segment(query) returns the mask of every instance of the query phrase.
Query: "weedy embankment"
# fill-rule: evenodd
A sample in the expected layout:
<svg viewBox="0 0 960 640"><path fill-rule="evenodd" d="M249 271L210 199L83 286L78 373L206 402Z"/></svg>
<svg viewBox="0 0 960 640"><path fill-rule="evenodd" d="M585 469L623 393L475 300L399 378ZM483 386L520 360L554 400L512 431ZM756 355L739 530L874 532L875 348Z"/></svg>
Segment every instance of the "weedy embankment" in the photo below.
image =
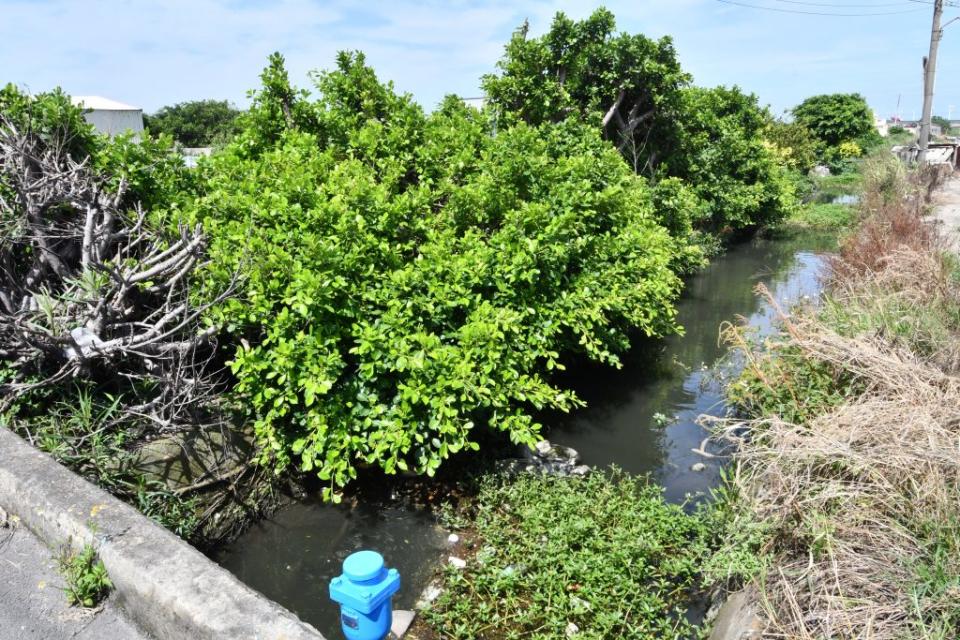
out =
<svg viewBox="0 0 960 640"><path fill-rule="evenodd" d="M947 252L936 226L926 218L930 193L943 176L930 172L908 174L899 163L881 159L867 168L859 222L830 264L826 293L820 306L783 314L783 333L758 349L750 347L740 328L728 329L727 337L747 350L748 367L729 393L750 420L719 425L740 446L731 478L738 509L764 525L767 541L761 546L765 568L752 583L768 637L809 638L954 638L960 625L960 280L957 257Z"/></svg>

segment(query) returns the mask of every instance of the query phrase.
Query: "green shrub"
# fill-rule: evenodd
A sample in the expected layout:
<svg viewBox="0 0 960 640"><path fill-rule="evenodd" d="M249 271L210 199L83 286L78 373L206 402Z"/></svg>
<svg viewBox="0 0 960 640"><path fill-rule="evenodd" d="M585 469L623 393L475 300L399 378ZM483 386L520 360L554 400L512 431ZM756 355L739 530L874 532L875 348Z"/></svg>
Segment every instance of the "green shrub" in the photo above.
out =
<svg viewBox="0 0 960 640"><path fill-rule="evenodd" d="M633 330L654 337L675 331L673 302L681 284L669 265L687 246L658 225L647 182L633 174L595 128L573 121L535 127L521 123L488 135L483 116L449 101L429 118L408 98L379 83L360 55L341 55L337 71L316 75L319 101L266 109L272 95L299 96L299 91L268 86L256 96L244 133L203 168L203 194L190 213L211 235L209 278L224 280L238 267L243 274L241 295L220 310L222 320L243 345L232 360L239 398L250 410L267 457L277 471L294 461L329 482L328 495L355 476L357 464L377 465L389 473L408 470L432 475L445 457L474 445L474 424L506 431L515 442L534 443L539 429L531 414L541 408L567 409L580 403L573 393L550 384L549 374L571 350L616 366ZM311 114L313 118L262 125L265 111ZM270 78L285 75L272 65Z"/></svg>
<svg viewBox="0 0 960 640"><path fill-rule="evenodd" d="M765 132L765 139L773 146L775 155L779 157L783 165L788 169L805 175L817 162L817 152L816 141L807 127L799 122L788 122L770 119Z"/></svg>
<svg viewBox="0 0 960 640"><path fill-rule="evenodd" d="M833 229L844 228L852 224L856 217L856 207L846 204L824 203L811 203L798 208L795 214L790 217L789 224L814 229Z"/></svg>
<svg viewBox="0 0 960 640"><path fill-rule="evenodd" d="M80 552L75 554L68 551L60 559L60 571L66 583L64 589L69 604L90 608L96 606L109 592L113 585L102 562L97 556L95 549L88 543Z"/></svg>
<svg viewBox="0 0 960 640"><path fill-rule="evenodd" d="M771 342L767 346L766 351L755 356L737 379L728 386L727 395L732 405L749 417L776 416L787 422L800 425L842 403L859 388L849 374L827 363L811 358L798 347Z"/></svg>
<svg viewBox="0 0 960 640"><path fill-rule="evenodd" d="M763 137L769 116L758 106L756 96L742 93L738 88L717 87L712 89L688 88L683 91L683 114L679 150L669 162L667 171L684 179L707 206L708 215L701 217L700 227L713 232L738 231L775 224L789 215L797 205L794 187L784 167L780 165Z"/></svg>

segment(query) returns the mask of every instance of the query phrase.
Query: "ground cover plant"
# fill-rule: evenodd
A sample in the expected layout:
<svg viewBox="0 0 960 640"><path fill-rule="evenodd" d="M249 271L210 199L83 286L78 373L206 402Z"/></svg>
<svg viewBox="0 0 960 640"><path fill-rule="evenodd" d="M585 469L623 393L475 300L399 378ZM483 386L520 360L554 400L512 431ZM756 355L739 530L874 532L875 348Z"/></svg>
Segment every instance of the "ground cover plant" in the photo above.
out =
<svg viewBox="0 0 960 640"><path fill-rule="evenodd" d="M79 552L65 551L59 562L60 571L66 583L64 590L69 604L89 608L94 607L102 601L113 587L103 562L99 559L93 546L85 545Z"/></svg>
<svg viewBox="0 0 960 640"><path fill-rule="evenodd" d="M850 204L836 203L810 203L799 207L797 212L788 219L786 225L814 229L842 229L851 225L855 218L856 206Z"/></svg>
<svg viewBox="0 0 960 640"><path fill-rule="evenodd" d="M958 435L960 392L957 376L960 344L960 291L955 256L945 253L936 228L923 221L932 175L909 175L891 158L866 170L860 222L831 264L828 293L820 309L784 314L784 333L761 351L748 355L749 366L730 392L751 420L729 426L739 449L736 458L735 486L740 505L769 526L767 565L753 586L768 634L789 637L882 638L954 638L960 621L960 564L956 559L960 510L956 498L960 469L954 452Z"/></svg>
<svg viewBox="0 0 960 640"><path fill-rule="evenodd" d="M696 632L684 615L697 588L713 533L707 519L664 501L660 486L613 470L609 476L598 471L584 478L526 473L512 479L489 477L482 483L465 537L473 547L465 568L447 567L442 594L425 615L429 626L439 637L473 639L528 638L688 638Z"/></svg>

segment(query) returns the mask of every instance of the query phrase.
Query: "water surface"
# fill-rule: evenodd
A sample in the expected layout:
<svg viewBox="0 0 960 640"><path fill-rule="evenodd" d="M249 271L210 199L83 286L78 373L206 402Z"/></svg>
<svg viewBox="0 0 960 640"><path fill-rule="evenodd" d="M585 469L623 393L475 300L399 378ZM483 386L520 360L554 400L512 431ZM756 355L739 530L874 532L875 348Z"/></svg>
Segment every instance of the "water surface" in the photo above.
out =
<svg viewBox="0 0 960 640"><path fill-rule="evenodd" d="M651 473L664 485L667 498L678 502L688 493L702 492L717 484L723 458L708 459L693 452L708 434L695 420L702 414L723 415L727 410L722 391L723 378L732 374L719 333L720 324L745 318L757 335L769 334L776 326L776 311L754 293L754 288L762 282L785 310L805 297L813 300L819 293L825 252L833 247L835 240L825 235L798 234L784 240L757 239L734 248L691 279L678 306L678 317L685 333L628 353L620 370L590 365L568 373L570 383L589 406L570 415L554 414L544 417L552 440L579 450L587 464L601 467L613 464L633 473ZM697 462L707 465L703 472L690 471Z"/></svg>
<svg viewBox="0 0 960 640"><path fill-rule="evenodd" d="M394 599L394 608L411 609L434 573L446 542L446 534L435 523L433 517L424 512L377 505L362 504L356 507L328 505L314 498L285 506L273 517L256 524L237 541L218 555L215 560L247 584L295 613L303 620L313 625L331 640L343 637L339 627L338 609L329 601L328 586L331 579L340 574L343 560L352 552L363 549L374 549L383 554L389 566L397 568L401 575L401 590Z"/></svg>

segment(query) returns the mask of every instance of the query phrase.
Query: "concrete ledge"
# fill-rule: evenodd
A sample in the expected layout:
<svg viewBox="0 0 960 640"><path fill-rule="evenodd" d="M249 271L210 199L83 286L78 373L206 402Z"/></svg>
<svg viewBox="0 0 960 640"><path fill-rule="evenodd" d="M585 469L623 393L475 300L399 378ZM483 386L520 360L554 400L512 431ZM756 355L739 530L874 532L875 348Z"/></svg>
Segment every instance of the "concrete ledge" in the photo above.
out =
<svg viewBox="0 0 960 640"><path fill-rule="evenodd" d="M756 607L753 603L756 594L748 588L731 594L722 605L715 620L709 640L756 640L762 637L763 624L757 613Z"/></svg>
<svg viewBox="0 0 960 640"><path fill-rule="evenodd" d="M122 502L71 472L47 455L38 451L7 429L0 427L0 508L15 515L51 548L70 541L74 546L94 544L114 584L117 601L130 618L158 640L215 640L236 639L265 640L323 640L323 635L285 609L251 589L188 544Z"/></svg>

